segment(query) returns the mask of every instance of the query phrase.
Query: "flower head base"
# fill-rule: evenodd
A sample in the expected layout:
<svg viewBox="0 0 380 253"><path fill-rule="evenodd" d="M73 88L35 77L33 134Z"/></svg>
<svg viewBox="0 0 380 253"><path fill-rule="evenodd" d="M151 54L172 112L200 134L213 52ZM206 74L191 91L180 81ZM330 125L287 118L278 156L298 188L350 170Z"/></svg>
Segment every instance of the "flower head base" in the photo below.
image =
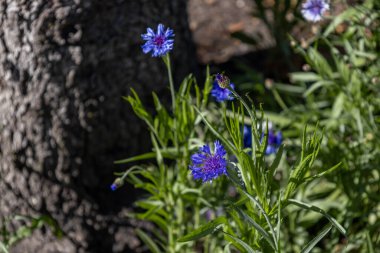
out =
<svg viewBox="0 0 380 253"><path fill-rule="evenodd" d="M306 20L314 22L320 21L323 17L324 13L328 10L329 10L329 5L327 1L325 0L308 0L304 3L303 3L301 12Z"/></svg>
<svg viewBox="0 0 380 253"><path fill-rule="evenodd" d="M219 74L216 74L215 80L220 87L221 88L225 89L226 88L230 85L230 79L225 75L221 74L217 73Z"/></svg>
<svg viewBox="0 0 380 253"><path fill-rule="evenodd" d="M141 35L142 39L146 41L144 45L142 45L142 49L145 54L147 54L152 51L151 55L153 56L151 57L160 57L165 55L170 51L172 50L174 42L174 33L172 29L168 28L165 31L164 25L160 24L159 24L157 28L157 33L154 32L151 28L147 28L147 33Z"/></svg>
<svg viewBox="0 0 380 253"><path fill-rule="evenodd" d="M198 153L192 155L191 157L192 165L189 167L192 172L194 179L199 180L197 179L202 179L203 182L211 181L216 178L223 174L227 175L227 162L225 158L226 152L224 148L219 141L214 141L214 151L215 152L211 153L210 146L206 145L200 148Z"/></svg>
<svg viewBox="0 0 380 253"><path fill-rule="evenodd" d="M222 88L218 85L217 81L214 81L213 88L211 91L211 95L215 98L217 102L221 102L234 99L232 92L227 88ZM230 82L230 86L233 90L234 88L234 84Z"/></svg>

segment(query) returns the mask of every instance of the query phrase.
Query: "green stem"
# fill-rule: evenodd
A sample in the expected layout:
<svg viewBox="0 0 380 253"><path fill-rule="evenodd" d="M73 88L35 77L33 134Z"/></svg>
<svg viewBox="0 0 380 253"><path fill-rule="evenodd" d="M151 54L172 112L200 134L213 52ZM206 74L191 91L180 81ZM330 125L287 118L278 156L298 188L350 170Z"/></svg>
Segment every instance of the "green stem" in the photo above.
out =
<svg viewBox="0 0 380 253"><path fill-rule="evenodd" d="M176 103L175 92L174 85L171 68L171 65L170 56L168 52L163 58L165 64L167 68L169 81L171 94L172 100L172 107L173 113L175 112L176 108Z"/></svg>
<svg viewBox="0 0 380 253"><path fill-rule="evenodd" d="M178 154L179 153L178 136L177 129L176 108L176 99L174 85L172 73L171 68L171 64L170 57L169 53L162 57L162 58L167 68L169 81L170 86L170 90L172 99L172 107L174 126L174 131L173 129L174 137L174 144L177 149Z"/></svg>
<svg viewBox="0 0 380 253"><path fill-rule="evenodd" d="M273 88L271 89L272 93L273 94L275 99L282 109L282 110L287 111L288 109L288 108L285 103L276 89L277 88Z"/></svg>

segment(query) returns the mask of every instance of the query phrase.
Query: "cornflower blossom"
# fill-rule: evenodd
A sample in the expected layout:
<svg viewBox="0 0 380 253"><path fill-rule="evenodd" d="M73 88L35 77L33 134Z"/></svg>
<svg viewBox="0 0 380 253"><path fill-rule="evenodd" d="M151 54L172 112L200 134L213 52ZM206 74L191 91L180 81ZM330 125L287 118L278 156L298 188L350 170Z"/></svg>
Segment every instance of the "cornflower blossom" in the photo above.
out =
<svg viewBox="0 0 380 253"><path fill-rule="evenodd" d="M119 187L114 183L110 186L110 188L113 192L114 191Z"/></svg>
<svg viewBox="0 0 380 253"><path fill-rule="evenodd" d="M278 149L282 142L282 135L281 131L278 131L276 135L272 130L269 130L268 133L268 142L266 150L266 155L270 155L271 154L276 153L277 149Z"/></svg>
<svg viewBox="0 0 380 253"><path fill-rule="evenodd" d="M252 134L251 127L247 125L244 125L243 132L243 144L245 148L251 148L252 146Z"/></svg>
<svg viewBox="0 0 380 253"><path fill-rule="evenodd" d="M208 182L212 182L212 180L224 174L227 175L227 162L225 158L226 151L218 140L214 142L214 152L212 153L209 145L205 145L199 149L199 152L192 155L191 157L192 165L188 166L192 173L195 180L202 179L203 183Z"/></svg>
<svg viewBox="0 0 380 253"><path fill-rule="evenodd" d="M157 28L157 33L154 32L152 28L147 28L147 33L141 35L142 39L146 41L144 45L141 46L144 53L147 54L152 51L151 56L154 57L160 57L165 55L170 51L173 49L174 40L173 37L175 36L173 30L169 28L165 29L164 25L160 24L159 24Z"/></svg>
<svg viewBox="0 0 380 253"><path fill-rule="evenodd" d="M271 125L269 125L268 134L268 141L267 146L265 152L266 155L269 155L275 153L281 144L282 142L282 135L281 131L279 131L275 134L273 130L271 129ZM252 136L251 127L246 125L245 125L243 129L243 140L244 148L251 148L252 142ZM262 141L264 137L264 132L261 137L261 141Z"/></svg>
<svg viewBox="0 0 380 253"><path fill-rule="evenodd" d="M220 87L217 81L215 80L213 84L213 88L211 91L211 95L215 98L217 102L222 102L228 100L233 100L234 98L232 93L228 88L224 88ZM233 90L235 87L233 83L230 83L229 85Z"/></svg>
<svg viewBox="0 0 380 253"><path fill-rule="evenodd" d="M323 17L324 13L328 10L329 10L329 3L325 0L307 0L306 2L302 4L302 9L301 11L305 19L309 21L315 22L320 21Z"/></svg>

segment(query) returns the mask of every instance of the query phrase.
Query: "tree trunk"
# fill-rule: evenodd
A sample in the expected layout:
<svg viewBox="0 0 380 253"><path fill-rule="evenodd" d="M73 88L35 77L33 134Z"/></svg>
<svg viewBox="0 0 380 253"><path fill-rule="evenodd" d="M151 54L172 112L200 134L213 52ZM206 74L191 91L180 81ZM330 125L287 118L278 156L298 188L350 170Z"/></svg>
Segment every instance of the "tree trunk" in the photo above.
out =
<svg viewBox="0 0 380 253"><path fill-rule="evenodd" d="M32 236L13 248L13 252L124 252L135 245L136 241L129 234L129 224L121 214L133 198L133 192L125 187L113 193L109 189L115 169L113 161L142 152L149 147L150 142L142 123L134 116L130 107L120 97L129 93L130 87L134 87L143 99L150 98L151 91L169 95L163 61L143 54L140 48L142 41L140 36L148 26L155 28L159 22L172 27L176 33L173 59L174 71L177 81L183 78L186 73L196 70L195 56L187 23L186 0L0 0L0 216L47 214L56 219L64 232L64 239L56 240L48 230L35 232Z"/></svg>

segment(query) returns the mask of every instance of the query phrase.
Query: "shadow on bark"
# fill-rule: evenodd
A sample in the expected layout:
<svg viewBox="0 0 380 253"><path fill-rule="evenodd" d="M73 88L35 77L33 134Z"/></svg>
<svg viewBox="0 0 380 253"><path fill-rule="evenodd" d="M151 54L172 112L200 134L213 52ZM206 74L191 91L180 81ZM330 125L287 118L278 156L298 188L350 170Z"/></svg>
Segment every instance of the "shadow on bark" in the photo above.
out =
<svg viewBox="0 0 380 253"><path fill-rule="evenodd" d="M174 63L177 82L189 72L196 70L195 55L188 26L185 0L175 1L168 0L158 1L51 0L17 1L0 0L0 197L0 216L47 214L57 220L65 234L63 240L56 240L48 230L40 230L14 247L12 252L125 252L138 246L130 224L137 221L128 221L123 214L135 198L135 190L126 187L113 193L108 189L114 178L112 173L118 169L112 161L142 152L150 147L150 141L140 121L133 115L130 107L120 97L129 93L129 87L134 87L144 100L151 101L150 94L153 90L168 97L166 73L159 59L142 54L140 34L145 32L146 26L155 26L160 22L172 27L176 33Z"/></svg>

